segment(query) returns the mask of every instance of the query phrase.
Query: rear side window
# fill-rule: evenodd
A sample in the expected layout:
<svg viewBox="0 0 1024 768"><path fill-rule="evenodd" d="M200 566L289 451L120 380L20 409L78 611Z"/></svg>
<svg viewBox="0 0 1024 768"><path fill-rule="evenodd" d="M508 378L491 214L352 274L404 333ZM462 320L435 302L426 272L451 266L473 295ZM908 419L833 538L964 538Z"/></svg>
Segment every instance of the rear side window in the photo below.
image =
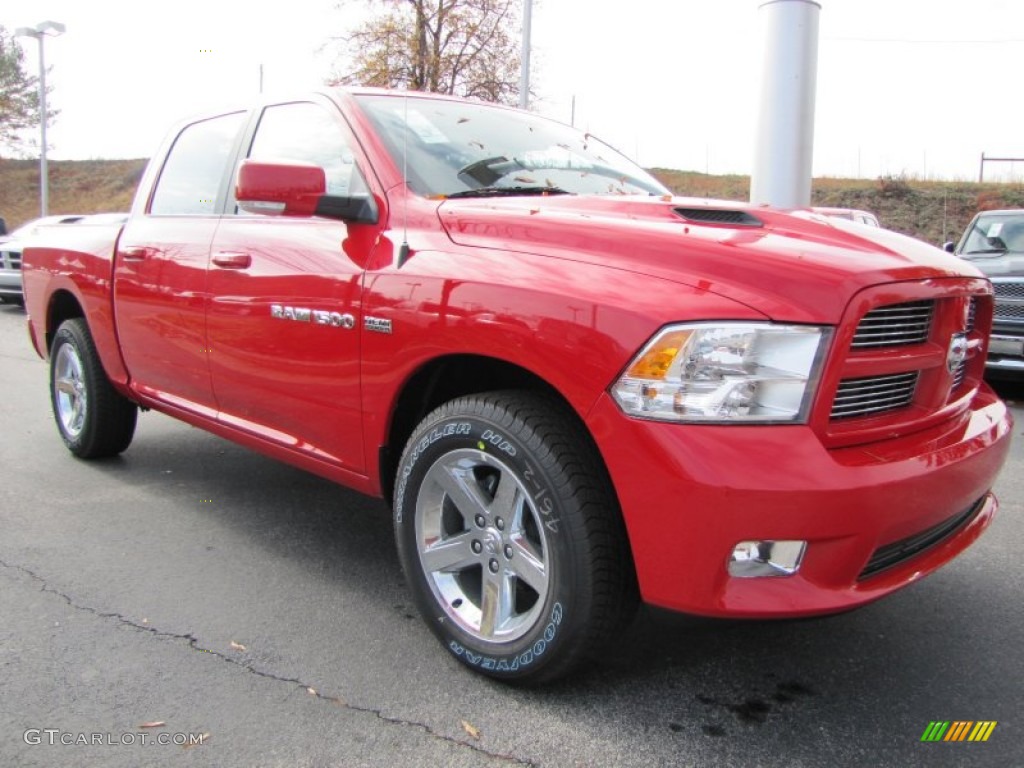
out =
<svg viewBox="0 0 1024 768"><path fill-rule="evenodd" d="M185 127L177 137L164 164L151 202L150 213L160 215L209 215L215 213L218 193L236 138L245 118L245 113L239 112L193 123Z"/></svg>

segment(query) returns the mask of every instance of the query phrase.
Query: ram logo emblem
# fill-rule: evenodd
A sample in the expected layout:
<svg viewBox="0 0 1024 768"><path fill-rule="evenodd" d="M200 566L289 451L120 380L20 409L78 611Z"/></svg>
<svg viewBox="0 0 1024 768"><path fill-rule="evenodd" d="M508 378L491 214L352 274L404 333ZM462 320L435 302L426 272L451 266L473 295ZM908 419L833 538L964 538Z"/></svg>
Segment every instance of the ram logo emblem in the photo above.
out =
<svg viewBox="0 0 1024 768"><path fill-rule="evenodd" d="M967 360L968 346L968 339L966 333L961 332L952 335L946 359L946 366L949 373L953 373Z"/></svg>

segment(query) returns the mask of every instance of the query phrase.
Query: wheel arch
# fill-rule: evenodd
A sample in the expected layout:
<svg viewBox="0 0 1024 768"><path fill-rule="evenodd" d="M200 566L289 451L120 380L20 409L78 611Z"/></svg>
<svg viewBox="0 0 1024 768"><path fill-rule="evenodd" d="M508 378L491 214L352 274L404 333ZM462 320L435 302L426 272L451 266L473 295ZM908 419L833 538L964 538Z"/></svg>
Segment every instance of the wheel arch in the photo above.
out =
<svg viewBox="0 0 1024 768"><path fill-rule="evenodd" d="M85 318L85 313L82 304L74 294L64 288L54 292L48 303L45 328L45 342L47 353L51 350L56 333L61 324L67 320L75 318Z"/></svg>
<svg viewBox="0 0 1024 768"><path fill-rule="evenodd" d="M63 322L80 317L90 330L102 367L111 383L121 394L131 397L127 387L128 375L121 354L109 304L105 305L96 301L87 294L79 294L77 284L70 287L66 284L55 288L46 301L45 320L42 342L45 346L45 357L49 357L56 334ZM38 330L33 335L33 340L37 338ZM44 350L39 350L37 342L37 349L42 355Z"/></svg>
<svg viewBox="0 0 1024 768"><path fill-rule="evenodd" d="M579 423L582 430L589 438L590 432L569 401L560 391L544 379L528 369L502 359L474 354L453 354L432 359L420 367L404 382L395 399L383 446L379 448L378 467L382 493L389 506L393 500L395 472L406 442L416 427L430 412L443 403L456 398L490 391L516 389L543 393ZM592 445L596 455L601 457L597 447Z"/></svg>

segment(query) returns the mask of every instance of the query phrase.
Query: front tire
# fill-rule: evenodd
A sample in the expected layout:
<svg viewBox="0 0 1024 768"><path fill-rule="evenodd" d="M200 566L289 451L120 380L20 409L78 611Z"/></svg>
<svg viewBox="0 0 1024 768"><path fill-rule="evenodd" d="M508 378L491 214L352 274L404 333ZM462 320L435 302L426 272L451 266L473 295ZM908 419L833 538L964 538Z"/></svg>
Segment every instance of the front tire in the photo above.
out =
<svg viewBox="0 0 1024 768"><path fill-rule="evenodd" d="M56 332L50 354L50 381L51 403L59 432L68 449L76 456L87 459L114 456L124 451L133 439L137 417L137 406L114 390L103 368L87 325L83 319L75 318L63 322Z"/></svg>
<svg viewBox="0 0 1024 768"><path fill-rule="evenodd" d="M565 675L602 649L631 617L636 604L635 577L621 516L612 486L585 429L554 400L528 392L502 392L455 399L432 412L411 435L398 467L394 502L396 538L401 561L416 602L432 631L460 662L490 677L534 683Z"/></svg>

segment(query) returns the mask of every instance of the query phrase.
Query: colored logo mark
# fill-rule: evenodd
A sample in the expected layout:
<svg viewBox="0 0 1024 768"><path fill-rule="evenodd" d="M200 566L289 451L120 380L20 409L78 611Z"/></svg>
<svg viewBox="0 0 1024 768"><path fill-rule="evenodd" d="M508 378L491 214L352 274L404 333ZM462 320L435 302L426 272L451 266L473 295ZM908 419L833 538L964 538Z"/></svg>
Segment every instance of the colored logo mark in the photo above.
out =
<svg viewBox="0 0 1024 768"><path fill-rule="evenodd" d="M940 741L955 742L969 741L974 742L983 742L988 740L997 724L997 721L931 721L920 738L921 742L936 742Z"/></svg>

